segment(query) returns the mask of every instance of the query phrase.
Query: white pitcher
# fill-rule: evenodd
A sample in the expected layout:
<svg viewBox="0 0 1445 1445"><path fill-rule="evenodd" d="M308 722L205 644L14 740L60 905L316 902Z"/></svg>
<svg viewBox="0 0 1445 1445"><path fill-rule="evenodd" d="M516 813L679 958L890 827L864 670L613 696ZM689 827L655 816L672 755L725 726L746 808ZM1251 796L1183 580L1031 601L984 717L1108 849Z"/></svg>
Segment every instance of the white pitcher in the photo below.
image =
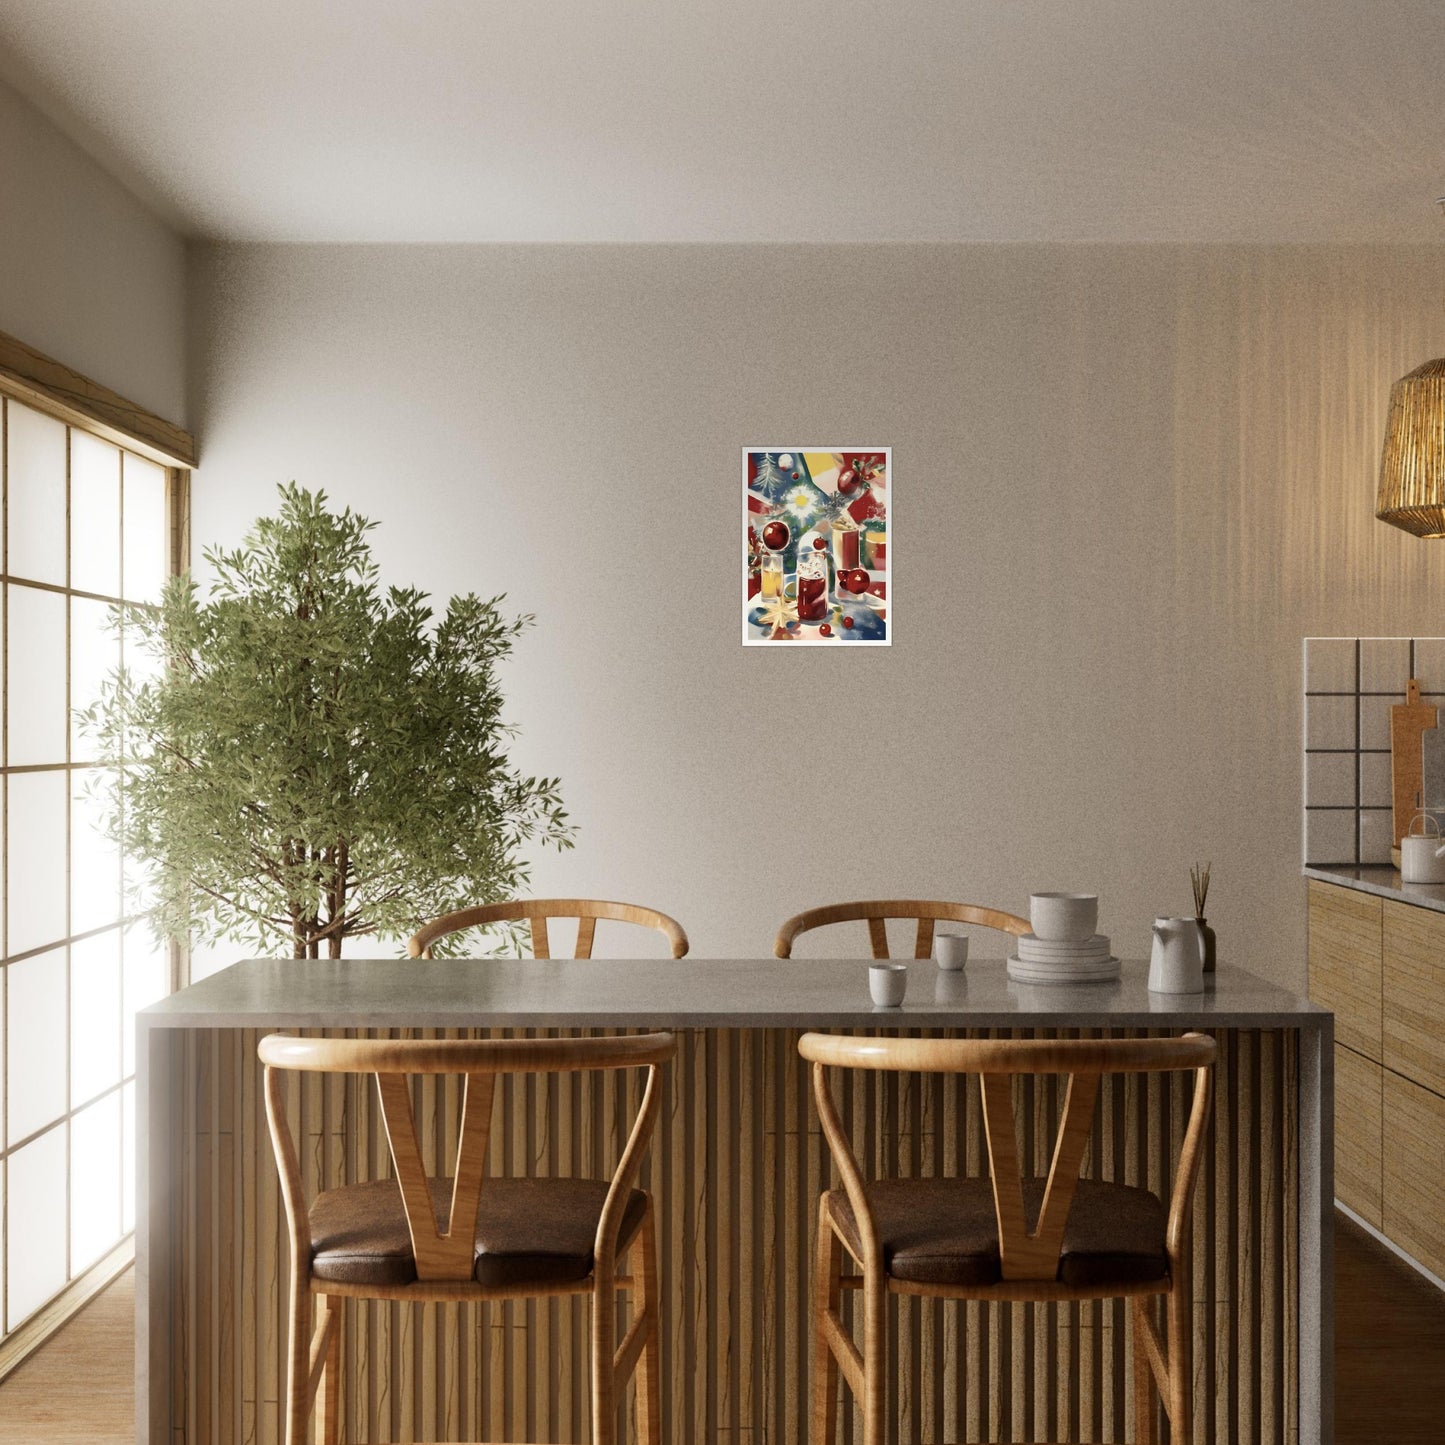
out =
<svg viewBox="0 0 1445 1445"><path fill-rule="evenodd" d="M1148 988L1151 992L1175 994L1202 993L1204 989L1205 939L1197 919L1192 917L1160 918L1155 919Z"/></svg>

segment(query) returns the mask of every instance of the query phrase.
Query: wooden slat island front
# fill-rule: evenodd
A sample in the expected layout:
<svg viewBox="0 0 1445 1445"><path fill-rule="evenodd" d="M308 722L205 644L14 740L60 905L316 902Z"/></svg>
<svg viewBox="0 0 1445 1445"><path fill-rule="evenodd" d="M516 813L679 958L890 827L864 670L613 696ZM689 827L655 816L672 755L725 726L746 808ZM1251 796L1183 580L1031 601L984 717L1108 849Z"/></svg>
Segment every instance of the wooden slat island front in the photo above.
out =
<svg viewBox="0 0 1445 1445"><path fill-rule="evenodd" d="M670 1445L800 1445L806 1441L810 1247L818 1193L833 1183L795 1040L806 1029L993 1035L1210 1031L1220 1040L1213 1127L1194 1209L1196 1442L1332 1442L1332 1015L1236 969L1222 968L1204 996L1150 996L1143 963L1126 963L1120 982L1044 989L1007 983L999 960L977 960L959 975L916 961L902 1010L874 1010L862 961L763 961L254 961L239 964L145 1011L138 1021L138 1440L153 1445L280 1441L286 1264L279 1190L264 1121L256 1043L264 1032L505 1034L671 1027L680 1039L644 1181L658 1199L664 1322L663 1407ZM452 1308L347 1303L343 1435L350 1442L429 1440L586 1441L585 1309L568 1299ZM894 1299L895 1438L906 1440L1134 1439L1126 1318L1122 1304L950 1305ZM857 1075L842 1106L861 1164L875 1175L986 1170L977 1081ZM636 1102L628 1080L523 1079L499 1089L489 1168L500 1173L605 1175ZM1105 1083L1084 1174L1166 1190L1183 1129L1186 1081L1129 1077ZM391 1173L370 1081L312 1077L293 1081L292 1113L311 1190ZM1022 1147L1044 1166L1061 1092L1048 1080L1019 1098ZM449 1082L422 1097L432 1148L454 1136L458 1093ZM845 1412L843 1440L858 1438Z"/></svg>

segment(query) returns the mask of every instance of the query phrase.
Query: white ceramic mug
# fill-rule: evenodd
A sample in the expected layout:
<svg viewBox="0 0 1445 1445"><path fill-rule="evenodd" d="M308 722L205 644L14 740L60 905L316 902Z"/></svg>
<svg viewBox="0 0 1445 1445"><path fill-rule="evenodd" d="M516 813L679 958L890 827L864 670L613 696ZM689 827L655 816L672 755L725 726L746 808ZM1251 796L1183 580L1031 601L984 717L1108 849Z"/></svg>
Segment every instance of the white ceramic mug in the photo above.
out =
<svg viewBox="0 0 1445 1445"><path fill-rule="evenodd" d="M899 1007L905 998L908 980L908 965L901 962L874 962L869 966L869 981L870 993L875 1004L882 1007Z"/></svg>
<svg viewBox="0 0 1445 1445"><path fill-rule="evenodd" d="M1064 892L1039 892L1030 894L1030 918L1034 935L1041 940L1060 941L1083 941L1092 938L1096 932L1098 915L1098 896L1093 894Z"/></svg>
<svg viewBox="0 0 1445 1445"><path fill-rule="evenodd" d="M962 970L966 965L968 957L969 937L963 934L940 933L935 935L933 950L934 958L941 970L950 971Z"/></svg>
<svg viewBox="0 0 1445 1445"><path fill-rule="evenodd" d="M1205 938L1198 921L1195 917L1160 918L1155 919L1148 987L1149 992L1173 994L1190 994L1204 992Z"/></svg>

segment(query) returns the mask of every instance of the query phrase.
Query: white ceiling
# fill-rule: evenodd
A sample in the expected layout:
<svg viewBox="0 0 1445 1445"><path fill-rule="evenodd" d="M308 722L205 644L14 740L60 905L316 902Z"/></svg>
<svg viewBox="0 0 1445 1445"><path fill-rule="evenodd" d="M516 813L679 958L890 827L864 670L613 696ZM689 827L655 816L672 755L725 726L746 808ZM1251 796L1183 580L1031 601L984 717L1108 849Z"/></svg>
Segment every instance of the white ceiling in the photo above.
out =
<svg viewBox="0 0 1445 1445"><path fill-rule="evenodd" d="M1445 0L783 0L9 0L0 7L0 73L181 229L196 236L273 241L588 241L1185 240L1440 242L1443 228L1431 204L1445 189Z"/></svg>

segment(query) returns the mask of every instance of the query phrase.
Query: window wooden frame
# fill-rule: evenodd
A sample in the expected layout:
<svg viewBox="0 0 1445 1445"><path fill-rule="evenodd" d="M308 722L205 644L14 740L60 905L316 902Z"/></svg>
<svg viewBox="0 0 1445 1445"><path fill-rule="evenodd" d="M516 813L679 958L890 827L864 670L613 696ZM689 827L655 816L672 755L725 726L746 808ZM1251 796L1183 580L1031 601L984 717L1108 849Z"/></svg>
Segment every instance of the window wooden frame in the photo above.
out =
<svg viewBox="0 0 1445 1445"><path fill-rule="evenodd" d="M170 576L188 569L190 557L190 473L197 460L196 441L191 434L11 336L0 331L0 395L164 467L166 480L167 559ZM134 1233L129 1234L97 1261L71 1280L43 1306L0 1341L0 1379L4 1378L134 1260ZM181 948L171 946L168 987L172 992L184 982L188 965ZM4 1237L0 1231L0 1266L3 1270ZM65 1119L74 1112L69 1099Z"/></svg>

